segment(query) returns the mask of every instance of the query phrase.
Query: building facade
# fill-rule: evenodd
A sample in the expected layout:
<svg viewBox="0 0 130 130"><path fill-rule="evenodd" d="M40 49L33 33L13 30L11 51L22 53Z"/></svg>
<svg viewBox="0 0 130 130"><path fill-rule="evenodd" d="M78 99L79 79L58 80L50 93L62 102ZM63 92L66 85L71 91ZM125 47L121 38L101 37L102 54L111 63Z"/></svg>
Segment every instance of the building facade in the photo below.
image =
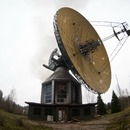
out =
<svg viewBox="0 0 130 130"><path fill-rule="evenodd" d="M41 103L27 102L25 102L29 105L28 118L34 120L53 121L62 121L81 120L88 120L94 118L95 114L95 107L96 103L90 104L82 104L82 96L81 85L77 81L69 72L67 68L63 67L58 67L53 74L49 77L42 83L41 96Z"/></svg>

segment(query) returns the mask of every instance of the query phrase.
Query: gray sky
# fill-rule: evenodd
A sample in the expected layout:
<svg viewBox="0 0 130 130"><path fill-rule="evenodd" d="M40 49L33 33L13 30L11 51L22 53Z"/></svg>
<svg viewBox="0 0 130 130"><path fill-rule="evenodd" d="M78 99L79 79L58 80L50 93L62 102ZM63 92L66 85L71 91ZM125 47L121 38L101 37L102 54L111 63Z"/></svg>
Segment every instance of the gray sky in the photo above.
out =
<svg viewBox="0 0 130 130"><path fill-rule="evenodd" d="M46 1L42 0L0 0L0 88L3 92L4 96L8 95L12 88L16 88L16 94L17 100L15 101L21 105L27 105L23 102L28 101L40 102L41 90L41 84L52 72L46 69L42 65L43 63L46 64L48 63L48 59L53 49L57 47L57 45L54 34L53 25L53 21L54 15L59 8L64 7L70 7L77 10L83 15L90 21L105 21L122 22L126 21L130 25L130 16L128 13L130 10L129 8L130 2L129 0L97 0L99 1L93 0L61 0L50 0ZM112 74L112 80L110 88L103 96L104 101L106 102L110 101L111 97L111 92L113 89L116 90L116 81L115 74L117 74L120 85L123 89L126 88L130 91L130 62L129 58L130 54L130 39L129 37L122 49L116 57L111 64ZM114 38L104 44L109 55L114 48L119 42ZM98 28L99 35L103 38L109 34L109 30L105 29ZM111 30L110 34L113 32Z"/></svg>

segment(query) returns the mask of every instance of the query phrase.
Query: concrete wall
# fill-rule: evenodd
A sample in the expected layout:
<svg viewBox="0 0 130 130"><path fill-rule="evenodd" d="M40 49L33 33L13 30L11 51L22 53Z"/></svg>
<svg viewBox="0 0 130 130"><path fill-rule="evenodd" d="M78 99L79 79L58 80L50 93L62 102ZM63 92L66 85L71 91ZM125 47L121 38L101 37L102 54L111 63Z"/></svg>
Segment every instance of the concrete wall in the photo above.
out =
<svg viewBox="0 0 130 130"><path fill-rule="evenodd" d="M91 106L87 105L73 106L66 106L62 105L58 106L54 106L38 105L29 105L28 118L32 120L36 120L51 121L59 121L59 111L63 111L64 113L64 115L63 120L66 121L70 121L74 119L81 120L89 120L94 118L95 116L95 105L89 105Z"/></svg>
<svg viewBox="0 0 130 130"><path fill-rule="evenodd" d="M45 86L46 88L47 84L51 84L52 86L52 99L50 103L48 104L82 104L82 96L81 87L80 85L75 83L74 81L68 80L54 80L50 81L51 82L45 84L45 83L42 84L41 97L41 103L43 104L47 104L45 100L47 99L45 99L46 95L46 93ZM57 97L58 90L57 89L57 85L61 82L65 82L63 83L67 84L67 94L66 98L61 99L64 101L62 102L60 102Z"/></svg>

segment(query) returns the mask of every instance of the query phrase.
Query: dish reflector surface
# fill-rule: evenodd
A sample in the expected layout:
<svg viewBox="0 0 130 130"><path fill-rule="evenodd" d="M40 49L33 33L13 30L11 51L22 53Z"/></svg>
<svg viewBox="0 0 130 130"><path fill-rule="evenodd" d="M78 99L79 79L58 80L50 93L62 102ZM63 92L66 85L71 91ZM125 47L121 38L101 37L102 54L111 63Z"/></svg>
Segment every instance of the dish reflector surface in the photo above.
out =
<svg viewBox="0 0 130 130"><path fill-rule="evenodd" d="M54 18L54 26L56 39L64 60L68 67L73 73L79 81L80 83L85 84L91 89L99 93L103 93L107 91L109 89L111 80L111 72L110 65L107 53L101 39L95 30L85 17L84 18L81 14L74 10L70 8L62 8L57 11L57 12Z"/></svg>

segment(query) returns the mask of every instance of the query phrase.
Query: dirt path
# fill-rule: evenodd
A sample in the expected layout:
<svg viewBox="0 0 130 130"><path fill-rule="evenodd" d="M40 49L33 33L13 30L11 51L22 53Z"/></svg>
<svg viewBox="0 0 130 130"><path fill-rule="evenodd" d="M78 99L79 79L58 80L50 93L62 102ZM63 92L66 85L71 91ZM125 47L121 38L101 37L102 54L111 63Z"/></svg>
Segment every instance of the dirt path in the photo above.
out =
<svg viewBox="0 0 130 130"><path fill-rule="evenodd" d="M87 122L83 122L71 123L43 123L43 125L51 127L55 130L97 130L95 129L100 130L106 130L107 126L109 125L109 121L108 120L100 119L99 120L95 120Z"/></svg>

